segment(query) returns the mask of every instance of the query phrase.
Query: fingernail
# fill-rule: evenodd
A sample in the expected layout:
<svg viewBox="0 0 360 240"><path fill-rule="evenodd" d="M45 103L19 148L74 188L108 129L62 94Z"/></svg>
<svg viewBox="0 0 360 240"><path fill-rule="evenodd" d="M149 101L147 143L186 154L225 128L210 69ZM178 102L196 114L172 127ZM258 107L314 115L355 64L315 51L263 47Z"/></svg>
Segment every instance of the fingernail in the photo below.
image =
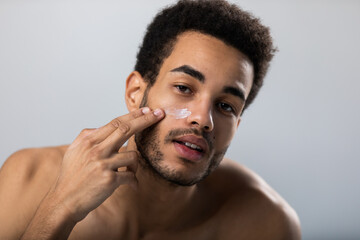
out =
<svg viewBox="0 0 360 240"><path fill-rule="evenodd" d="M147 107L143 107L145 108L142 108L142 113L145 114L149 113L150 111L151 110Z"/></svg>
<svg viewBox="0 0 360 240"><path fill-rule="evenodd" d="M154 115L160 117L163 113L161 109L157 109L154 111Z"/></svg>

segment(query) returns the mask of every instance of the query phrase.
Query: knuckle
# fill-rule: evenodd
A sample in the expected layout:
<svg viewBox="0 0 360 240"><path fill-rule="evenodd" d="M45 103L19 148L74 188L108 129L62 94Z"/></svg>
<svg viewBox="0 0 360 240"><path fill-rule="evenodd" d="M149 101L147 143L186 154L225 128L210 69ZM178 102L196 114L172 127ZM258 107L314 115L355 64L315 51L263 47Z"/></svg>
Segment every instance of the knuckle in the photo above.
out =
<svg viewBox="0 0 360 240"><path fill-rule="evenodd" d="M82 136L86 136L90 134L93 130L94 129L86 128L82 130L81 129L80 135Z"/></svg>
<svg viewBox="0 0 360 240"><path fill-rule="evenodd" d="M105 162L100 160L96 160L98 161L95 161L94 166L95 164L95 168L96 170L100 170L102 171L106 169L107 167Z"/></svg>
<svg viewBox="0 0 360 240"><path fill-rule="evenodd" d="M93 138L91 133L95 130L93 129L84 129L80 132L79 137L80 139L79 140L86 146L93 145L95 142Z"/></svg>
<svg viewBox="0 0 360 240"><path fill-rule="evenodd" d="M113 184L116 180L116 176L115 172L110 171L107 171L103 172L103 178L105 182L105 184Z"/></svg>
<svg viewBox="0 0 360 240"><path fill-rule="evenodd" d="M128 154L128 158L131 160L137 160L138 158L138 153L135 151L130 152Z"/></svg>
<svg viewBox="0 0 360 240"><path fill-rule="evenodd" d="M126 124L122 124L124 125L119 126L118 130L121 134L126 135L130 130L130 126Z"/></svg>
<svg viewBox="0 0 360 240"><path fill-rule="evenodd" d="M152 114L146 114L148 115L144 115L143 117L146 122L150 122L153 121L154 117L153 118Z"/></svg>
<svg viewBox="0 0 360 240"><path fill-rule="evenodd" d="M90 150L89 155L91 160L95 160L98 159L101 154L102 151L101 150L99 146L97 146L99 145L95 146Z"/></svg>
<svg viewBox="0 0 360 240"><path fill-rule="evenodd" d="M141 112L135 111L134 111L130 113L133 118L137 118L137 117L141 116Z"/></svg>
<svg viewBox="0 0 360 240"><path fill-rule="evenodd" d="M91 146L95 143L93 138L89 135L87 135L83 137L82 140L83 145L87 146Z"/></svg>
<svg viewBox="0 0 360 240"><path fill-rule="evenodd" d="M114 119L111 123L113 124L113 126L117 128L117 129L120 133L121 134L126 134L130 131L130 127L128 123L125 122L118 119Z"/></svg>

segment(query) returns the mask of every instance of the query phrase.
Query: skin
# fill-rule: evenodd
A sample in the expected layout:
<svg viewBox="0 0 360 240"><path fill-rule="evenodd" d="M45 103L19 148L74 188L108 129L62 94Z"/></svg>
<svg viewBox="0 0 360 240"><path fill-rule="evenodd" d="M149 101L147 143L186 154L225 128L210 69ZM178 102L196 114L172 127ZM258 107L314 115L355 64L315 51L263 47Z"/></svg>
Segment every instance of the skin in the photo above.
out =
<svg viewBox="0 0 360 240"><path fill-rule="evenodd" d="M132 72L126 82L126 102L130 114L115 119L99 129L84 129L71 145L47 148L21 150L10 157L0 171L0 239L189 239L301 239L299 220L294 210L268 185L252 171L228 159L223 159L222 154L229 145L240 122L240 116L245 102L239 96L223 91L224 87L232 87L243 93L245 100L252 86L253 68L249 59L237 50L210 36L193 32L187 32L179 36L172 53L164 62L154 86L148 92L148 107L139 109L148 85L138 72ZM220 165L205 179L191 186L180 186L169 182L145 167L134 140L134 135L152 125L157 129L159 142L158 148L164 156L159 166L181 175L183 179L196 179L208 169L211 161ZM164 143L165 136L173 129L196 129L211 142L212 147L197 161L193 162L184 160L171 142ZM161 109L170 106L189 109L193 114L181 120L166 116ZM172 71L184 64L204 74L203 81L182 71ZM154 115L154 109L160 109L159 115ZM128 145L122 146L127 139Z"/></svg>

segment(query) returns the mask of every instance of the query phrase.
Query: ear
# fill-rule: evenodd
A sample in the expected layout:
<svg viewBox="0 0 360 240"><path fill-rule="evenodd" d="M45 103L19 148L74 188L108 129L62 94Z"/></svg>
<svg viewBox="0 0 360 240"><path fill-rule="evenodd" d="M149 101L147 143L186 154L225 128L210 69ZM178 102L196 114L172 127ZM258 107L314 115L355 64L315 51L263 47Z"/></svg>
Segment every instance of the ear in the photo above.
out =
<svg viewBox="0 0 360 240"><path fill-rule="evenodd" d="M239 117L237 121L237 128L238 128L241 121L241 117Z"/></svg>
<svg viewBox="0 0 360 240"><path fill-rule="evenodd" d="M132 71L126 80L126 84L125 99L127 107L130 112L139 109L140 104L147 86L147 84L144 80L139 72L135 71Z"/></svg>

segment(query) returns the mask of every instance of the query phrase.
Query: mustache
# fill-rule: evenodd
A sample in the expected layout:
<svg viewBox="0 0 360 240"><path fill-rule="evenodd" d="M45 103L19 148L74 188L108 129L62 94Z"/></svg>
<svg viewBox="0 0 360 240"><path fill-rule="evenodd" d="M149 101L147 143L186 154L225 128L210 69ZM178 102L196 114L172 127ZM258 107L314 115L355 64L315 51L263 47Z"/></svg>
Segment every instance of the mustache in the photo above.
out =
<svg viewBox="0 0 360 240"><path fill-rule="evenodd" d="M213 140L209 135L209 134L199 130L200 129L192 128L184 128L182 129L173 129L169 131L164 140L165 143L170 143L172 142L174 138L183 136L184 135L192 134L201 137L203 137L208 144L209 148L212 149L213 147Z"/></svg>

